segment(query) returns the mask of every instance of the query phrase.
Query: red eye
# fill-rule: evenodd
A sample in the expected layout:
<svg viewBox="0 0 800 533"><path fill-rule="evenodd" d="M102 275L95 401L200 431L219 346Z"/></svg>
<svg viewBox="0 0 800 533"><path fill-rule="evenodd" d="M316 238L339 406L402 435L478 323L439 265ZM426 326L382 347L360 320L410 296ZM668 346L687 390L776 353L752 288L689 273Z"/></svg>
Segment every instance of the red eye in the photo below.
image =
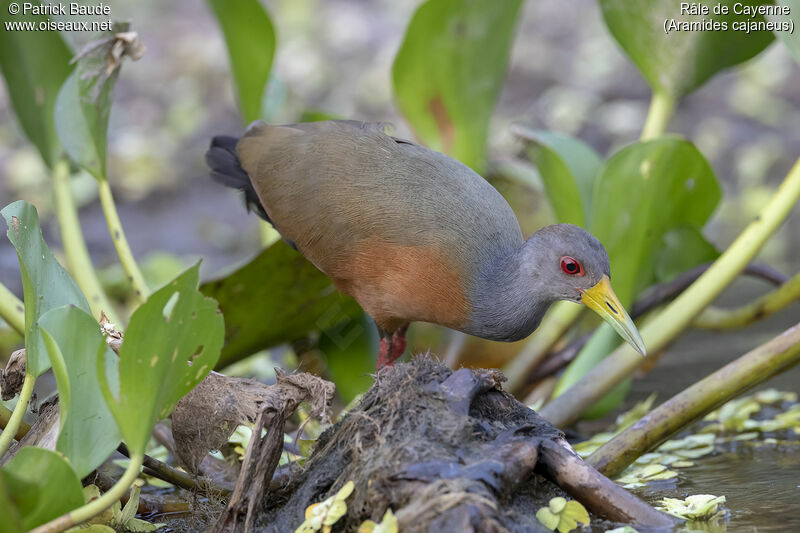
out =
<svg viewBox="0 0 800 533"><path fill-rule="evenodd" d="M561 257L561 267L563 272L568 275L573 276L584 276L584 270L581 264L576 260L572 257L568 256Z"/></svg>

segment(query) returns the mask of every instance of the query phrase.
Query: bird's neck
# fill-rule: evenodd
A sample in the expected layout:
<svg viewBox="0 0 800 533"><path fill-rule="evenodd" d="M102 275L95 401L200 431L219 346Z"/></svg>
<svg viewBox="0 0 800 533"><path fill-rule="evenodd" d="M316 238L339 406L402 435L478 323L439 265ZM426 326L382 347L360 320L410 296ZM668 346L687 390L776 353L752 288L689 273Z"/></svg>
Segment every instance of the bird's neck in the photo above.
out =
<svg viewBox="0 0 800 533"><path fill-rule="evenodd" d="M514 341L522 339L531 334L539 324L544 314L555 299L546 294L546 289L535 287L535 258L530 256L534 248L530 240L521 246L497 252L497 257L488 258L478 270L473 289L475 304L472 319L466 333L483 338L501 341Z"/></svg>

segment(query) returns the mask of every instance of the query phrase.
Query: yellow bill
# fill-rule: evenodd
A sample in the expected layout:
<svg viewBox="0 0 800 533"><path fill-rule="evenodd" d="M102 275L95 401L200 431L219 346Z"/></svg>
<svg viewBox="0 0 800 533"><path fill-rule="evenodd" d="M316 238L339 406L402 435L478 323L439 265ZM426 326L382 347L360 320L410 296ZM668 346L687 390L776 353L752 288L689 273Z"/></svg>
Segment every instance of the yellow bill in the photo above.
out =
<svg viewBox="0 0 800 533"><path fill-rule="evenodd" d="M611 286L608 276L604 275L600 281L590 289L583 291L581 302L599 315L617 331L621 337L634 347L641 355L646 356L646 349L641 337L634 323L617 298Z"/></svg>

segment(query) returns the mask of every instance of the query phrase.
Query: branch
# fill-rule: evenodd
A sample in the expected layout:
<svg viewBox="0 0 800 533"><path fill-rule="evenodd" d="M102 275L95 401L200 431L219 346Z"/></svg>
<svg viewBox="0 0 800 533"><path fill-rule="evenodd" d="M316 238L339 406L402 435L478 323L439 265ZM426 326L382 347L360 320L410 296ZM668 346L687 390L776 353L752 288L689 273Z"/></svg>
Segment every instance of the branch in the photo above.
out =
<svg viewBox="0 0 800 533"><path fill-rule="evenodd" d="M784 220L800 198L800 160L798 160L762 212L740 235L732 244L695 283L642 328L642 336L651 354L656 354L674 340L731 282L745 267ZM576 420L582 412L605 395L646 361L653 357L643 358L627 345L622 345L585 375L564 393L543 408L540 414L558 426L565 426Z"/></svg>
<svg viewBox="0 0 800 533"><path fill-rule="evenodd" d="M707 308L694 322L693 327L717 330L724 330L742 327L764 318L782 309L800 298L800 272L793 278L774 290L743 306L733 309L722 309L711 307Z"/></svg>
<svg viewBox="0 0 800 533"><path fill-rule="evenodd" d="M643 454L654 448L688 425L745 391L800 362L800 323L768 342L754 349L688 388L664 403L598 449L589 457L588 462L605 475L611 477L616 476Z"/></svg>

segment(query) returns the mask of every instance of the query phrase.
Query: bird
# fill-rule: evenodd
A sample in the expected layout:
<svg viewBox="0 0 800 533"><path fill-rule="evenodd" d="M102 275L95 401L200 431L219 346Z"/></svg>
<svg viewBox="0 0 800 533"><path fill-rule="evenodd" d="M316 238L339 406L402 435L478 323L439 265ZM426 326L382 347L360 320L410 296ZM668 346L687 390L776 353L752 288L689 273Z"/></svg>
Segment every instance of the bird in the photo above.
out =
<svg viewBox="0 0 800 533"><path fill-rule="evenodd" d="M489 182L460 161L411 141L386 134L384 124L345 120L333 120L273 126L262 121L253 122L240 138L223 135L213 137L205 158L214 181L242 192L246 206L274 226L283 239L331 279L338 290L354 298L375 323L381 340L377 369L393 364L406 350L406 331L411 322L428 322L494 341L517 341L533 333L547 310L558 299L581 303L597 313L643 356L647 352L638 330L612 289L608 254L597 238L578 226L563 223L544 226L526 239L508 202Z"/></svg>

